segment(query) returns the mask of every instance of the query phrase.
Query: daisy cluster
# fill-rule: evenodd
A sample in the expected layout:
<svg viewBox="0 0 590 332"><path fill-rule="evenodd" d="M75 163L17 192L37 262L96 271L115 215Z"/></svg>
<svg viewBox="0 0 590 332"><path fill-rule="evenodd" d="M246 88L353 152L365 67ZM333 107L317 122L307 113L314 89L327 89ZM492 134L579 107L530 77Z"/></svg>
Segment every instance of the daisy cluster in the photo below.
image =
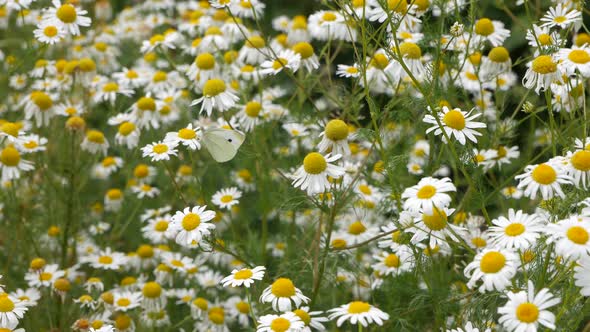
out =
<svg viewBox="0 0 590 332"><path fill-rule="evenodd" d="M300 332L353 330L387 331L518 332L587 330L590 287L590 122L586 109L590 76L590 35L585 1L348 0L295 2L250 0L155 0L119 2L104 0L0 0L0 228L0 264L4 277L0 286L0 331L212 331Z"/></svg>

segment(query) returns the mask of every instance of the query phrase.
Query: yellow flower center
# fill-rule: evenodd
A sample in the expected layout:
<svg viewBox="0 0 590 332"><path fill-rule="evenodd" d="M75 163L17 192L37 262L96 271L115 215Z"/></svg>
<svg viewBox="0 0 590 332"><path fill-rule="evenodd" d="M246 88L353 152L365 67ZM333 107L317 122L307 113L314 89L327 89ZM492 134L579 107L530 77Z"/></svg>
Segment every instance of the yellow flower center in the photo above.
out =
<svg viewBox="0 0 590 332"><path fill-rule="evenodd" d="M130 317L126 315L119 315L115 320L115 328L119 330L125 330L131 326L132 321Z"/></svg>
<svg viewBox="0 0 590 332"><path fill-rule="evenodd" d="M128 70L126 74L126 77L130 79L134 79L139 77L139 76L136 71L132 70Z"/></svg>
<svg viewBox="0 0 590 332"><path fill-rule="evenodd" d="M122 191L118 189L111 189L107 192L106 196L110 199L113 200L117 200L121 199L122 195Z"/></svg>
<svg viewBox="0 0 590 332"><path fill-rule="evenodd" d="M304 159L303 162L304 169L306 173L316 175L314 174L319 174L325 171L327 167L327 163L325 158L321 154L316 152L309 153Z"/></svg>
<svg viewBox="0 0 590 332"><path fill-rule="evenodd" d="M554 20L556 23L560 23L560 24L565 22L567 21L567 17L563 16L558 16L554 18Z"/></svg>
<svg viewBox="0 0 590 332"><path fill-rule="evenodd" d="M184 129L179 130L178 135L181 138L187 140L193 139L197 136L195 130L186 128L182 128Z"/></svg>
<svg viewBox="0 0 590 332"><path fill-rule="evenodd" d="M411 59L420 59L422 55L421 49L420 48L417 44L409 42L404 42L399 45L400 52L402 56Z"/></svg>
<svg viewBox="0 0 590 332"><path fill-rule="evenodd" d="M337 119L329 121L325 128L325 134L327 138L333 141L338 141L343 140L347 138L349 133L348 127L344 121Z"/></svg>
<svg viewBox="0 0 590 332"><path fill-rule="evenodd" d="M236 304L236 308L240 313L247 314L250 312L250 307L248 303L243 301L241 301Z"/></svg>
<svg viewBox="0 0 590 332"><path fill-rule="evenodd" d="M501 253L496 251L490 251L485 254L482 258L480 264L480 268L483 273L496 273L502 269L506 265L506 260L505 256Z"/></svg>
<svg viewBox="0 0 590 332"><path fill-rule="evenodd" d="M353 314L357 314L369 312L370 308L370 305L366 302L356 301L349 303L348 309L348 313Z"/></svg>
<svg viewBox="0 0 590 332"><path fill-rule="evenodd" d="M554 73L557 69L557 65L553 60L551 56L547 55L540 55L533 60L532 65L532 70L537 73L541 74L545 74Z"/></svg>
<svg viewBox="0 0 590 332"><path fill-rule="evenodd" d="M118 133L122 135L123 136L127 136L132 132L134 131L136 127L135 126L133 123L129 122L123 122L118 128Z"/></svg>
<svg viewBox="0 0 590 332"><path fill-rule="evenodd" d="M441 210L439 210L435 208L432 215L424 214L422 214L422 219L424 223L430 230L437 231L441 230L445 228L447 224L447 216L445 212Z"/></svg>
<svg viewBox="0 0 590 332"><path fill-rule="evenodd" d="M263 38L259 36L252 36L248 38L245 45L252 48L261 48L265 46L265 42Z"/></svg>
<svg viewBox="0 0 590 332"><path fill-rule="evenodd" d="M385 258L384 263L387 267L394 268L398 268L400 265L400 261L398 256L392 253Z"/></svg>
<svg viewBox="0 0 590 332"><path fill-rule="evenodd" d="M331 241L331 246L334 248L343 248L347 246L347 244L346 240L342 239L335 239Z"/></svg>
<svg viewBox="0 0 590 332"><path fill-rule="evenodd" d="M153 82L162 82L166 80L167 78L167 73L162 71L157 71L153 76L152 78Z"/></svg>
<svg viewBox="0 0 590 332"><path fill-rule="evenodd" d="M355 67L349 67L346 69L346 73L347 72L350 74L356 74L358 73L358 69Z"/></svg>
<svg viewBox="0 0 590 332"><path fill-rule="evenodd" d="M54 288L59 291L64 292L66 292L70 290L71 288L71 284L69 280L65 278L58 278L54 283Z"/></svg>
<svg viewBox="0 0 590 332"><path fill-rule="evenodd" d="M573 155L570 160L573 167L578 170L583 171L585 172L590 170L590 151L584 150L580 150L573 154Z"/></svg>
<svg viewBox="0 0 590 332"><path fill-rule="evenodd" d="M273 61L272 67L274 70L278 70L281 69L288 64L288 60L280 57Z"/></svg>
<svg viewBox="0 0 590 332"><path fill-rule="evenodd" d="M144 285L142 292L145 297L150 298L157 298L161 295L162 289L160 285L156 282L149 282Z"/></svg>
<svg viewBox="0 0 590 332"><path fill-rule="evenodd" d="M286 278L278 278L271 286L271 293L277 297L290 297L295 295L296 291L295 292L295 287L290 279Z"/></svg>
<svg viewBox="0 0 590 332"><path fill-rule="evenodd" d="M9 147L4 148L0 154L0 162L4 165L10 167L14 167L18 165L20 161L20 154L17 149L12 146L7 146Z"/></svg>
<svg viewBox="0 0 590 332"><path fill-rule="evenodd" d="M206 96L211 97L216 96L226 91L226 85L224 81L220 79L209 79L204 85L203 90L203 94Z"/></svg>
<svg viewBox="0 0 590 332"><path fill-rule="evenodd" d="M158 144L153 147L153 152L157 154L165 154L169 149L167 145L165 144Z"/></svg>
<svg viewBox="0 0 590 332"><path fill-rule="evenodd" d="M246 268L239 271L234 274L234 279L242 280L251 278L253 276L253 272L249 269Z"/></svg>
<svg viewBox="0 0 590 332"><path fill-rule="evenodd" d="M364 184L362 184L358 186L359 191L366 195L371 195L372 193L372 192L369 186Z"/></svg>
<svg viewBox="0 0 590 332"><path fill-rule="evenodd" d="M508 50L504 47L499 46L501 47L496 47L491 50L488 55L488 58L492 61L498 63L503 63L509 60L510 59Z"/></svg>
<svg viewBox="0 0 590 332"><path fill-rule="evenodd" d="M527 323L533 323L537 321L539 315L539 311L538 307L534 304L529 302L526 302L519 305L516 310L516 315L518 319L522 322Z"/></svg>
<svg viewBox="0 0 590 332"><path fill-rule="evenodd" d="M98 258L98 262L101 264L107 265L112 263L113 262L113 258L110 256L101 256Z"/></svg>
<svg viewBox="0 0 590 332"><path fill-rule="evenodd" d="M151 45L155 45L156 43L160 43L164 41L165 39L165 37L164 36L160 34L155 34L157 35L152 36L149 41Z"/></svg>
<svg viewBox="0 0 590 332"><path fill-rule="evenodd" d="M577 49L571 51L568 56L568 59L573 62L577 64L585 64L589 62L590 62L590 55L584 50Z"/></svg>
<svg viewBox="0 0 590 332"><path fill-rule="evenodd" d="M539 44L544 46L551 45L553 42L553 38L548 34L541 34L537 36L537 41L538 39Z"/></svg>
<svg viewBox="0 0 590 332"><path fill-rule="evenodd" d="M271 322L270 327L272 331L277 332L284 332L288 330L290 328L291 324L289 320L285 318L279 317L278 317Z"/></svg>
<svg viewBox="0 0 590 332"><path fill-rule="evenodd" d="M407 10L407 4L406 0L387 0L388 9L398 13L405 13Z"/></svg>
<svg viewBox="0 0 590 332"><path fill-rule="evenodd" d="M389 63L389 61L385 55L381 53L379 53L374 55L370 63L370 65L382 70L386 68Z"/></svg>
<svg viewBox="0 0 590 332"><path fill-rule="evenodd" d="M139 257L144 258L150 258L154 256L154 251L152 246L148 245L142 245L137 249L137 253Z"/></svg>
<svg viewBox="0 0 590 332"><path fill-rule="evenodd" d="M5 123L1 125L1 131L5 133L14 137L17 137L19 133L20 127L19 125L14 123L8 122Z"/></svg>
<svg viewBox="0 0 590 332"><path fill-rule="evenodd" d="M58 8L56 12L56 16L63 22L67 24L72 23L76 21L77 15L75 7L70 4L65 4Z"/></svg>
<svg viewBox="0 0 590 332"><path fill-rule="evenodd" d="M7 294L4 294L0 295L0 312L12 312L12 311L15 307L15 305L13 301L9 298Z"/></svg>
<svg viewBox="0 0 590 332"><path fill-rule="evenodd" d="M110 83L106 83L103 87L103 92L115 92L119 90L119 86L118 84L113 82L108 82Z"/></svg>
<svg viewBox="0 0 590 332"><path fill-rule="evenodd" d="M490 19L486 18L482 18L477 21L475 25L475 33L482 36L488 36L494 33L495 29L493 23Z"/></svg>
<svg viewBox="0 0 590 332"><path fill-rule="evenodd" d="M42 272L39 276L39 280L42 281L47 281L51 280L53 276L52 273L46 272Z"/></svg>
<svg viewBox="0 0 590 332"><path fill-rule="evenodd" d="M50 96L43 92L38 91L34 91L36 92L31 93L31 98L34 104L42 111L44 111L48 109L52 106L53 106L53 102Z"/></svg>
<svg viewBox="0 0 590 332"><path fill-rule="evenodd" d="M417 197L420 199L428 199L432 197L436 194L436 189L434 186L430 185L426 185L419 189L419 190L417 193Z"/></svg>
<svg viewBox="0 0 590 332"><path fill-rule="evenodd" d="M453 129L460 130L464 129L465 127L465 118L461 112L457 110L451 110L445 114L443 118L443 123L444 121L445 125Z"/></svg>
<svg viewBox="0 0 590 332"><path fill-rule="evenodd" d="M136 104L138 109L142 111L155 111L156 108L156 104L154 99L150 97L141 97L137 102Z"/></svg>
<svg viewBox="0 0 590 332"><path fill-rule="evenodd" d="M232 201L233 200L233 196L231 195L225 195L221 197L220 200L223 203L228 203Z"/></svg>
<svg viewBox="0 0 590 332"><path fill-rule="evenodd" d="M131 303L131 301L127 298L121 298L116 301L117 305L121 307L126 307L130 305Z"/></svg>
<svg viewBox="0 0 590 332"><path fill-rule="evenodd" d="M478 248L482 248L486 246L487 243L486 240L480 237L474 237L471 241L474 246Z"/></svg>
<svg viewBox="0 0 590 332"><path fill-rule="evenodd" d="M508 236L514 237L524 233L525 229L525 226L521 223L512 223L505 228L505 234Z"/></svg>
<svg viewBox="0 0 590 332"><path fill-rule="evenodd" d="M58 30L55 26L51 25L47 26L46 26L43 31L44 35L48 37L54 37L57 35L58 31Z"/></svg>
<svg viewBox="0 0 590 332"><path fill-rule="evenodd" d="M356 221L349 226L348 231L349 234L358 235L363 233L366 231L366 227L363 225L361 221Z"/></svg>
<svg viewBox="0 0 590 332"><path fill-rule="evenodd" d="M169 222L164 220L160 220L162 221L159 221L155 224L154 229L159 232L165 232L168 228Z"/></svg>
<svg viewBox="0 0 590 332"><path fill-rule="evenodd" d="M532 173L532 179L536 182L544 185L548 185L554 182L557 178L557 174L553 167L546 164L541 164L536 166Z"/></svg>
<svg viewBox="0 0 590 332"><path fill-rule="evenodd" d="M247 116L252 117L258 117L258 116L262 109L262 104L256 101L250 101L245 105L245 109L244 110Z"/></svg>
<svg viewBox="0 0 590 332"><path fill-rule="evenodd" d="M197 67L202 70L210 70L214 68L215 64L215 59L213 55L209 53L203 53L198 56L195 60Z"/></svg>
<svg viewBox="0 0 590 332"><path fill-rule="evenodd" d="M201 297L197 298L193 301L193 303L194 305L201 310L207 310L208 306L208 304L207 300Z"/></svg>
<svg viewBox="0 0 590 332"><path fill-rule="evenodd" d="M587 243L589 238L589 234L586 229L580 226L573 226L568 229L566 234L569 240L575 243L580 245L585 244Z"/></svg>
<svg viewBox="0 0 590 332"><path fill-rule="evenodd" d="M310 43L304 42L299 42L292 47L292 50L300 55L302 59L306 59L312 57L314 53L314 50Z"/></svg>
<svg viewBox="0 0 590 332"><path fill-rule="evenodd" d="M42 258L35 258L31 261L30 266L30 268L34 270L39 270L43 268L46 264L46 261Z"/></svg>
<svg viewBox="0 0 590 332"><path fill-rule="evenodd" d="M189 213L183 217L182 221L182 225L185 230L190 231L191 231L197 228L200 224L201 223L201 219L199 215L194 213Z"/></svg>

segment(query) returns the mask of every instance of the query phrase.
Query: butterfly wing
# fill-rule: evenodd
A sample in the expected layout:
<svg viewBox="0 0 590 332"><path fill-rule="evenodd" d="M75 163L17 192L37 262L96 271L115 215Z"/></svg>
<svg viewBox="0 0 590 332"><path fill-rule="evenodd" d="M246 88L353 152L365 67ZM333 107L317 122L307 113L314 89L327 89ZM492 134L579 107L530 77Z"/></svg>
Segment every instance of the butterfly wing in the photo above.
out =
<svg viewBox="0 0 590 332"><path fill-rule="evenodd" d="M203 138L203 144L215 161L220 162L220 163L229 161L235 157L239 148L245 140L245 135L241 132L235 130L218 128L205 130Z"/></svg>

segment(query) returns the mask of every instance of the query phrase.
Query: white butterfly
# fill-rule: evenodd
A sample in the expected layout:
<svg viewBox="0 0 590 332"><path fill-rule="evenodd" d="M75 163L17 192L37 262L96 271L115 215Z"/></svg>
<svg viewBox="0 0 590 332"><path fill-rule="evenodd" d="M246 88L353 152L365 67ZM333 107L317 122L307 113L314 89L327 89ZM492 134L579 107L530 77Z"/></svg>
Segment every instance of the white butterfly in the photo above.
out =
<svg viewBox="0 0 590 332"><path fill-rule="evenodd" d="M202 142L204 146L216 162L226 162L234 158L239 148L245 140L245 136L242 132L235 130L219 128L214 128L204 131Z"/></svg>

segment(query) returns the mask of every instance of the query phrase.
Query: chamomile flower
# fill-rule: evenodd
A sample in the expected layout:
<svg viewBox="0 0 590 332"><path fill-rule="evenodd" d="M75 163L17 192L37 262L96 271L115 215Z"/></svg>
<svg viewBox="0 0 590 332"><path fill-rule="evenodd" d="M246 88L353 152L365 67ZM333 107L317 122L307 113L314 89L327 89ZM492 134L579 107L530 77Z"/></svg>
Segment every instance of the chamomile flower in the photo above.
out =
<svg viewBox="0 0 590 332"><path fill-rule="evenodd" d="M243 193L235 187L226 188L222 189L214 194L212 198L212 203L218 206L222 209L226 209L231 210L232 206L238 204L240 199Z"/></svg>
<svg viewBox="0 0 590 332"><path fill-rule="evenodd" d="M512 251L505 249L487 248L476 255L473 261L467 265L464 271L466 277L470 279L466 286L473 289L480 279L482 283L478 290L482 293L495 290L500 291L504 290L507 286L511 284L511 280L516 273L518 265L519 259Z"/></svg>
<svg viewBox="0 0 590 332"><path fill-rule="evenodd" d="M211 230L215 228L215 225L210 222L215 216L215 212L206 209L206 206L194 206L193 208L187 207L182 211L178 211L172 216L172 220L169 225L168 232L175 240L179 244L183 246L192 246L199 243L203 237L209 235Z"/></svg>
<svg viewBox="0 0 590 332"><path fill-rule="evenodd" d="M123 291L113 292L113 308L118 311L122 312L126 312L133 309L138 307L141 305L142 297L142 293L140 292Z"/></svg>
<svg viewBox="0 0 590 332"><path fill-rule="evenodd" d="M59 266L56 264L47 264L40 271L36 271L30 272L25 275L25 279L30 287L38 288L51 286L56 280L65 276L65 272L59 269Z"/></svg>
<svg viewBox="0 0 590 332"><path fill-rule="evenodd" d="M39 42L51 45L58 43L64 39L67 33L60 25L55 24L52 22L43 22L43 21L38 24L37 28L33 32L35 37Z"/></svg>
<svg viewBox="0 0 590 332"><path fill-rule="evenodd" d="M564 171L560 164L549 162L536 165L528 165L525 169L525 173L517 176L515 178L520 181L518 185L518 189L524 189L524 195L532 199L536 198L539 190L543 199L549 199L555 196L566 197L560 185L567 184L572 184L571 179Z"/></svg>
<svg viewBox="0 0 590 332"><path fill-rule="evenodd" d="M561 71L569 75L573 75L579 72L582 76L586 78L590 77L590 49L588 46L582 47L578 47L574 46L572 49L564 48L560 49L557 55L557 59L560 60L558 66L560 67Z"/></svg>
<svg viewBox="0 0 590 332"><path fill-rule="evenodd" d="M226 84L222 79L214 78L206 81L202 88L202 97L195 100L191 103L191 106L201 104L200 112L205 111L209 117L214 109L223 112L235 106L236 102L240 99L226 86Z"/></svg>
<svg viewBox="0 0 590 332"><path fill-rule="evenodd" d="M552 330L556 329L555 322L555 315L547 309L560 303L560 299L556 297L550 292L548 288L543 288L536 294L533 282L529 280L527 290L516 292L507 292L508 301L503 307L498 308L498 313L502 315L497 321L507 329L511 331L536 331L540 325Z"/></svg>
<svg viewBox="0 0 590 332"><path fill-rule="evenodd" d="M480 330L480 329L474 327L472 323L473 322L467 322L464 327L465 328L450 329L449 331L447 328L446 332L480 332ZM489 328L482 331L481 332L491 332L491 328L490 330Z"/></svg>
<svg viewBox="0 0 590 332"><path fill-rule="evenodd" d="M582 13L578 10L569 8L569 6L560 3L555 7L550 7L549 11L539 20L544 23L540 27L559 27L564 29L573 24L575 26L581 23L582 17Z"/></svg>
<svg viewBox="0 0 590 332"><path fill-rule="evenodd" d="M476 144L478 139L474 136L480 136L483 134L473 129L482 128L486 128L486 124L481 122L472 121L482 115L481 113L471 114L474 110L473 109L468 112L461 111L458 107L451 110L445 106L443 106L442 111L437 115L438 121L430 114L425 115L423 121L427 123L433 124L433 126L426 130L426 134L432 132L436 135L442 135L443 131L447 134L443 136L443 142L447 143L447 135L449 139L453 137L463 145L466 143L466 138Z"/></svg>
<svg viewBox="0 0 590 332"><path fill-rule="evenodd" d="M320 153L324 153L328 152L345 156L350 155L349 140L349 127L343 120L335 119L328 122L325 127L323 132L320 135L322 138L317 147Z"/></svg>
<svg viewBox="0 0 590 332"><path fill-rule="evenodd" d="M291 311L293 307L298 308L302 303L306 303L310 300L297 288L296 288L291 280L287 278L278 278L273 283L264 290L260 298L260 302L267 303L271 303L274 310L282 312Z"/></svg>
<svg viewBox="0 0 590 332"><path fill-rule="evenodd" d="M328 154L324 156L321 153L314 152L307 154L303 161L303 165L298 168L293 175L293 183L294 187L306 190L308 195L312 195L318 193L322 193L328 189L331 185L328 180L328 176L334 179L341 177L345 172L343 167L332 164L335 161L341 158L341 155L333 155Z"/></svg>
<svg viewBox="0 0 590 332"><path fill-rule="evenodd" d="M90 255L82 260L91 265L94 269L114 270L118 270L127 263L127 258L124 253L117 252L113 252L110 247Z"/></svg>
<svg viewBox="0 0 590 332"><path fill-rule="evenodd" d="M503 44L503 43L510 35L510 30L504 28L504 24L499 21L490 20L489 18L480 18L475 22L474 29L475 37L476 41L480 42L489 41L492 46L497 47Z"/></svg>
<svg viewBox="0 0 590 332"><path fill-rule="evenodd" d="M404 209L416 212L422 211L426 213L431 213L435 208L442 209L448 207L451 202L451 198L448 193L457 191L450 178L447 177L440 179L429 177L425 177L420 180L417 185L405 189L401 196L404 200Z"/></svg>
<svg viewBox="0 0 590 332"><path fill-rule="evenodd" d="M88 12L79 8L77 8L73 5L68 3L62 4L60 0L52 0L53 7L49 7L43 14L43 22L56 25L58 26L69 34L76 36L80 34L80 27L86 27L91 25L91 19L85 16Z"/></svg>
<svg viewBox="0 0 590 332"><path fill-rule="evenodd" d="M433 208L432 213L423 212L417 215L415 224L406 230L407 232L414 233L410 241L415 244L427 239L431 247L438 245L446 245L447 238L457 243L466 229L449 223L449 217L456 209L440 208Z"/></svg>
<svg viewBox="0 0 590 332"><path fill-rule="evenodd" d="M104 133L98 130L88 130L82 143L81 144L82 149L89 152L93 154L100 154L107 155L107 151L109 147L109 142L105 137Z"/></svg>
<svg viewBox="0 0 590 332"><path fill-rule="evenodd" d="M537 213L531 215L524 213L520 210L516 211L509 208L508 217L501 216L497 219L492 220L493 226L488 229L492 244L496 245L502 248L510 249L523 250L532 247L543 232L545 228L545 223Z"/></svg>
<svg viewBox="0 0 590 332"><path fill-rule="evenodd" d="M17 148L12 145L8 145L0 151L0 168L2 172L1 178L3 183L20 178L22 172L27 172L32 170L35 168L32 162L30 162L21 158L21 153Z"/></svg>
<svg viewBox="0 0 590 332"><path fill-rule="evenodd" d="M534 89L538 95L539 91L548 89L554 83L558 83L562 82L562 74L559 69L557 61L553 57L552 55L539 55L528 64L529 67L526 72L522 82L524 87L528 89Z"/></svg>
<svg viewBox="0 0 590 332"><path fill-rule="evenodd" d="M577 259L585 256L590 255L590 218L582 218L581 220L576 216L571 216L571 217L561 220L554 224L552 223L548 224L546 228L546 233L549 237L547 241L555 243L555 251L557 254L567 258Z"/></svg>
<svg viewBox="0 0 590 332"><path fill-rule="evenodd" d="M177 149L176 151L177 144L176 142L166 141L162 141L160 142L156 142L149 144L142 148L143 157L150 157L152 162L153 161L170 160L171 155L177 156Z"/></svg>
<svg viewBox="0 0 590 332"><path fill-rule="evenodd" d="M340 77L351 78L356 78L360 76L361 75L361 71L360 70L356 64L351 66L350 65L338 64L337 67L336 75Z"/></svg>
<svg viewBox="0 0 590 332"><path fill-rule="evenodd" d="M264 75L276 75L284 69L289 69L293 72L297 71L300 65L301 60L301 56L297 53L291 50L283 50L278 54L276 59L262 62L261 67L260 73Z"/></svg>
<svg viewBox="0 0 590 332"><path fill-rule="evenodd" d="M565 167L565 171L567 175L571 178L574 185L578 187L586 188L588 183L590 183L590 151L586 150L578 150L574 152L568 152L566 156L567 164Z"/></svg>
<svg viewBox="0 0 590 332"><path fill-rule="evenodd" d="M0 294L0 326L14 326L18 325L18 320L23 317L28 308L25 304L25 301L21 301L5 293Z"/></svg>
<svg viewBox="0 0 590 332"><path fill-rule="evenodd" d="M255 100L251 100L244 105L240 107L240 111L236 115L239 122L246 132L250 132L262 121L265 114L265 108L271 104Z"/></svg>
<svg viewBox="0 0 590 332"><path fill-rule="evenodd" d="M376 261L376 263L372 265L372 268L383 276L387 275L391 275L395 276L412 269L414 262L414 257L410 249L406 247L401 247L394 253L384 251L377 255L372 256Z"/></svg>
<svg viewBox="0 0 590 332"><path fill-rule="evenodd" d="M197 127L193 128L193 124L189 123L185 128L183 128L176 132L168 132L165 137L164 141L169 142L176 145L181 144L185 146L191 150L197 150L201 148L200 142L199 142L201 135L201 128Z"/></svg>
<svg viewBox="0 0 590 332"><path fill-rule="evenodd" d="M358 301L354 301L336 308L327 311L330 312L329 319L332 320L336 320L336 324L339 328L344 322L348 321L354 325L361 325L365 328L371 324L375 323L380 326L382 326L384 322L389 319L389 315L381 310L366 302Z"/></svg>
<svg viewBox="0 0 590 332"><path fill-rule="evenodd" d="M266 268L263 266L258 266L252 269L244 268L239 270L235 269L232 271L230 275L221 280L221 284L225 287L229 286L234 287L244 286L248 288L257 280L261 280L264 276Z"/></svg>
<svg viewBox="0 0 590 332"><path fill-rule="evenodd" d="M258 326L255 332L299 332L305 327L305 323L304 323L299 316L292 312L287 312L280 315L271 314L259 317Z"/></svg>
<svg viewBox="0 0 590 332"><path fill-rule="evenodd" d="M581 288L579 293L584 296L590 296L590 256L584 255L578 260L577 264L574 269L574 275L575 285Z"/></svg>

